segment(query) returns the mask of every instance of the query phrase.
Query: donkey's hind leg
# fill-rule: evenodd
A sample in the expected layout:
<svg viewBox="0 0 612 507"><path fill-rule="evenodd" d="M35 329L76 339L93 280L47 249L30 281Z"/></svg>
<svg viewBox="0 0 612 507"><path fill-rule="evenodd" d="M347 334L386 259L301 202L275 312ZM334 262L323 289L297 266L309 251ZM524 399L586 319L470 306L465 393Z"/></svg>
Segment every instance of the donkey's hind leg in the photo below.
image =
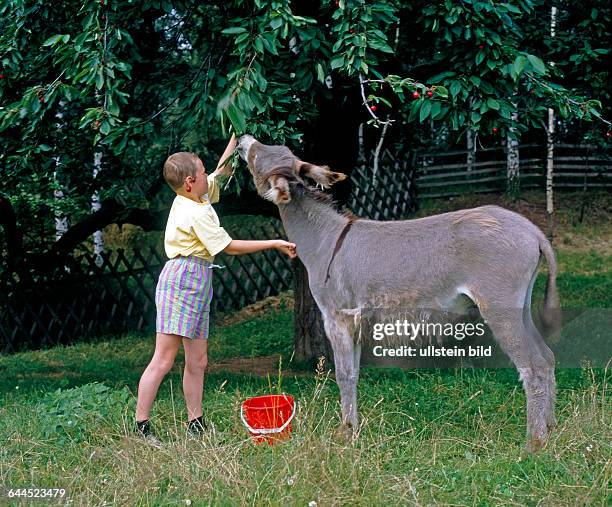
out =
<svg viewBox="0 0 612 507"><path fill-rule="evenodd" d="M527 401L527 450L532 451L538 450L546 444L554 417L554 397L555 393L554 366L542 352L538 338L524 325L522 309L514 309L488 308L481 312L499 344L515 365L522 381Z"/></svg>
<svg viewBox="0 0 612 507"><path fill-rule="evenodd" d="M555 358L554 354L535 325L533 321L531 310L531 299L533 287L537 276L537 268L534 272L525 296L525 302L523 308L523 323L530 335L538 346L541 353L552 368L550 377L548 380L550 392L552 393L550 397L550 408L547 412L548 418L547 422L549 430L556 426L555 409L556 385L554 372L555 362Z"/></svg>

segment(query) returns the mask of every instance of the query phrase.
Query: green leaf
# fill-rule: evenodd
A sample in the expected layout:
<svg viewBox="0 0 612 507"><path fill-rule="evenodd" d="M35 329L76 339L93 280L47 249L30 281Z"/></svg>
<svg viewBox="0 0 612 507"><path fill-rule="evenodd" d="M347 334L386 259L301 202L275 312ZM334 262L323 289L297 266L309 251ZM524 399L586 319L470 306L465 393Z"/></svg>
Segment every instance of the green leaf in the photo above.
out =
<svg viewBox="0 0 612 507"><path fill-rule="evenodd" d="M45 41L42 46L45 47L55 45L59 40L63 38L63 35L59 34L57 35L52 36Z"/></svg>
<svg viewBox="0 0 612 507"><path fill-rule="evenodd" d="M431 118L435 120L441 110L441 106L440 102L433 102L430 113Z"/></svg>
<svg viewBox="0 0 612 507"><path fill-rule="evenodd" d="M325 81L325 77L323 68L321 64L319 63L316 64L317 79L322 83Z"/></svg>
<svg viewBox="0 0 612 507"><path fill-rule="evenodd" d="M459 81L453 81L450 86L450 92L453 97L456 97L459 92L461 88L461 85Z"/></svg>
<svg viewBox="0 0 612 507"><path fill-rule="evenodd" d="M232 28L227 28L221 31L221 33L228 35L232 35L245 33L248 31L243 27L230 27Z"/></svg>
<svg viewBox="0 0 612 507"><path fill-rule="evenodd" d="M435 89L436 94L441 97L446 98L448 97L448 91L446 87L442 86L436 86Z"/></svg>
<svg viewBox="0 0 612 507"><path fill-rule="evenodd" d="M411 109L408 120L410 122L414 121L418 112L420 108L423 104L423 100L415 100L412 104Z"/></svg>
<svg viewBox="0 0 612 507"><path fill-rule="evenodd" d="M520 55L514 60L513 70L517 79L520 76L523 71L525 67L527 62L526 58L522 55Z"/></svg>
<svg viewBox="0 0 612 507"><path fill-rule="evenodd" d="M227 108L226 112L233 126L236 133L241 134L245 129L245 119L243 113L232 103L230 103Z"/></svg>
<svg viewBox="0 0 612 507"><path fill-rule="evenodd" d="M430 101L425 101L419 112L419 120L421 123L429 116L431 109L432 106Z"/></svg>
<svg viewBox="0 0 612 507"><path fill-rule="evenodd" d="M330 65L331 69L341 68L344 64L344 55L340 55L335 57L331 60Z"/></svg>
<svg viewBox="0 0 612 507"><path fill-rule="evenodd" d="M95 81L95 85L97 90L99 90L103 87L104 83L104 80L101 68L100 71L96 74Z"/></svg>
<svg viewBox="0 0 612 507"><path fill-rule="evenodd" d="M445 71L428 78L428 82L432 83L439 82L445 79L450 77L454 77L457 73L453 71Z"/></svg>
<svg viewBox="0 0 612 507"><path fill-rule="evenodd" d="M546 68L542 60L539 58L533 55L529 54L527 57L532 66L537 73L542 74L546 74Z"/></svg>
<svg viewBox="0 0 612 507"><path fill-rule="evenodd" d="M491 109L495 110L499 110L500 109L500 105L498 101L493 98L489 97L487 100L487 106Z"/></svg>
<svg viewBox="0 0 612 507"><path fill-rule="evenodd" d="M520 14L521 12L521 11L518 7L514 5L509 3L504 3L506 4L502 4L507 10L513 13Z"/></svg>
<svg viewBox="0 0 612 507"><path fill-rule="evenodd" d="M283 20L281 16L277 16L270 21L270 27L274 30L278 29L282 24L283 22Z"/></svg>
<svg viewBox="0 0 612 507"><path fill-rule="evenodd" d="M103 135L107 135L110 131L110 124L105 120L101 122L100 129L100 133Z"/></svg>

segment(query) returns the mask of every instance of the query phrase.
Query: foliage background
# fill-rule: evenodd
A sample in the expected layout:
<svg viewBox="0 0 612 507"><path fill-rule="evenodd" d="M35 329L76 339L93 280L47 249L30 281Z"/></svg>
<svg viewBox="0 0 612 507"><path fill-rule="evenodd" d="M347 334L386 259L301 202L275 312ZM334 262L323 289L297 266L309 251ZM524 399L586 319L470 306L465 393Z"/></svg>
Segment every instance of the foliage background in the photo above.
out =
<svg viewBox="0 0 612 507"><path fill-rule="evenodd" d="M608 124L596 117L610 118L609 1L595 0L577 3L524 0L508 3L470 0L455 2L337 0L316 2L277 0L234 1L226 2L100 0L44 2L40 0L4 0L0 6L0 191L14 208L26 251L49 252L55 241L55 216L67 217L72 227L92 216L91 196L98 193L105 215L78 236L79 240L108 223L127 221L159 229L164 222L145 214L137 221L128 210L156 211L167 208L171 196L160 177L160 168L167 154L183 149L198 152L208 167L215 164L231 130L256 134L269 143L284 142L308 158L349 173L358 156L358 125L367 123L364 142L369 151L377 144L384 122L391 121L385 143L399 153L432 145L440 149L464 144L466 129L477 130L481 146L501 143L507 134L540 141L545 138L542 125L548 105L566 117L557 134L567 140L607 143ZM550 36L550 8L559 7L555 37ZM241 169L229 189L247 188ZM96 154L101 158L100 171L93 171ZM511 119L514 110L519 111L518 122Z"/></svg>

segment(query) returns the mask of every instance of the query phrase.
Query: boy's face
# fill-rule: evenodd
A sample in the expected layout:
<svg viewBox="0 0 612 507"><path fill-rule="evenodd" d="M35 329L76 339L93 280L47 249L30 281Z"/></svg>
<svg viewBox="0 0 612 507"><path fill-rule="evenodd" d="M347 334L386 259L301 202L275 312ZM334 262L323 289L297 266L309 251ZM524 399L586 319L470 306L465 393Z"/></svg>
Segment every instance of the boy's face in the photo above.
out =
<svg viewBox="0 0 612 507"><path fill-rule="evenodd" d="M198 158L197 164L198 168L195 176L190 176L188 177L185 185L187 188L191 187L191 192L195 193L197 196L201 196L207 193L208 187L207 175L202 161Z"/></svg>

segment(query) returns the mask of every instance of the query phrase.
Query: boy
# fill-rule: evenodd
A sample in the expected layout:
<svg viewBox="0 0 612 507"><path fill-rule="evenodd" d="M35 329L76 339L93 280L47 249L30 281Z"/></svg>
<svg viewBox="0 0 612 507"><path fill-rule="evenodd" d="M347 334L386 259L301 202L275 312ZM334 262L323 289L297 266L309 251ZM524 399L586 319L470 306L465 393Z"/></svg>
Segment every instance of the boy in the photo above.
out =
<svg viewBox="0 0 612 507"><path fill-rule="evenodd" d="M169 258L160 275L156 290L156 345L153 357L143 374L139 383L136 413L136 431L154 444L160 445L152 430L149 421L150 410L162 380L171 368L181 343L185 352L185 366L183 380L183 388L188 414L188 432L193 435L199 435L207 427L202 418L202 400L204 371L207 364L207 353L210 307L212 296L212 264L215 255L222 251L231 255L245 254L268 249L277 249L292 258L296 257L295 244L280 240L250 241L233 240L219 224L219 220L211 204L219 200L219 185L215 179L217 175L231 174L232 170L228 160L237 144L233 134L215 171L207 176L202 161L193 153L181 152L171 155L164 164L163 174L166 181L176 194L168 219L165 234L165 251Z"/></svg>

